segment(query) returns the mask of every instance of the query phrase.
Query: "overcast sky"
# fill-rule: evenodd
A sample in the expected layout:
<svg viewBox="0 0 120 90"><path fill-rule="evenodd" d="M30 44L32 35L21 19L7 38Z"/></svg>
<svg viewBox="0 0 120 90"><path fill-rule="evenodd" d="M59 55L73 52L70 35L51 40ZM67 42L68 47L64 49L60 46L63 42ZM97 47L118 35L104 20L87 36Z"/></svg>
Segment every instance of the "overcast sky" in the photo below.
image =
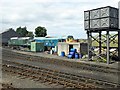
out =
<svg viewBox="0 0 120 90"><path fill-rule="evenodd" d="M0 16L2 21L1 22L3 23L0 23L0 32L1 32L9 28L13 28L15 29L20 26L26 26L28 31L34 31L32 32L36 31L34 30L37 26L41 26L46 27L47 31L49 36L57 36L72 35L76 38L86 38L86 33L84 30L84 11L87 10L101 7L105 6L109 6L118 7L118 1L120 0L0 0Z"/></svg>

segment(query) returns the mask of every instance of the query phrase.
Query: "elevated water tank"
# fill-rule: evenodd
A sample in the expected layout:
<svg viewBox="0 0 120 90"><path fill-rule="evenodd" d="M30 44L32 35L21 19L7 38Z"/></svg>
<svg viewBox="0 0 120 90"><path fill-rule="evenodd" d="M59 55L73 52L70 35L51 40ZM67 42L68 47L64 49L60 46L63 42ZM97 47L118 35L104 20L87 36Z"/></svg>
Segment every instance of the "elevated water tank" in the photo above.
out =
<svg viewBox="0 0 120 90"><path fill-rule="evenodd" d="M119 25L118 26L119 22L119 19L118 14L119 16L118 8L113 8L115 7L106 6L108 7L103 7L99 8L86 11L84 11L84 24L85 30L91 30L92 32L92 30L96 31L109 29L113 30L111 29L118 29Z"/></svg>

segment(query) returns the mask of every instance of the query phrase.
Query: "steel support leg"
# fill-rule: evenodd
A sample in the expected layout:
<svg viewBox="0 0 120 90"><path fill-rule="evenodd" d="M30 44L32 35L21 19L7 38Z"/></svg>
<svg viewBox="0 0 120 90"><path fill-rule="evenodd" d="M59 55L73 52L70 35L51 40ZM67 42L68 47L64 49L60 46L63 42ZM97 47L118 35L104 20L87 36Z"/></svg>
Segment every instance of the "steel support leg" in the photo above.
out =
<svg viewBox="0 0 120 90"><path fill-rule="evenodd" d="M100 30L99 35L99 54L101 54L102 45L101 44L101 34L102 32Z"/></svg>
<svg viewBox="0 0 120 90"><path fill-rule="evenodd" d="M120 31L118 31L118 55L120 61Z"/></svg>
<svg viewBox="0 0 120 90"><path fill-rule="evenodd" d="M110 55L109 48L110 47L109 40L109 32L108 30L106 34L107 38L107 64L111 63L110 62L110 57L109 59Z"/></svg>
<svg viewBox="0 0 120 90"><path fill-rule="evenodd" d="M90 54L92 54L91 51L91 44L92 46L91 42L92 44L91 39L91 32L87 31L88 43L88 60L91 60L92 55Z"/></svg>
<svg viewBox="0 0 120 90"><path fill-rule="evenodd" d="M90 31L89 43L90 41L90 48L89 46L90 50L90 53L89 51L90 55L89 58L90 56L90 60L93 60L91 59L92 57L92 52L93 54L92 49L93 51L92 46L92 33Z"/></svg>
<svg viewBox="0 0 120 90"><path fill-rule="evenodd" d="M88 62L90 59L90 40L89 42L90 38L89 31L87 31L87 35L88 41Z"/></svg>

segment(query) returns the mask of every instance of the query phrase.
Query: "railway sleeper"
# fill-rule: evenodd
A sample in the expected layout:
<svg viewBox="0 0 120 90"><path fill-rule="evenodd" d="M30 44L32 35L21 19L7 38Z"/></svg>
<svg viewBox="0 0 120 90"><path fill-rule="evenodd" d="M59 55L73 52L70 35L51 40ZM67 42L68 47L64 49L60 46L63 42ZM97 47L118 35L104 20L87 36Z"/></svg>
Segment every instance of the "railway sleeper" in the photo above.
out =
<svg viewBox="0 0 120 90"><path fill-rule="evenodd" d="M95 82L94 80L94 84L98 85L102 85L103 87L103 85L107 87L116 87L117 84L115 84L107 82L100 81L96 80Z"/></svg>
<svg viewBox="0 0 120 90"><path fill-rule="evenodd" d="M31 67L30 65L29 67ZM34 68L35 68L35 67L34 66Z"/></svg>
<svg viewBox="0 0 120 90"><path fill-rule="evenodd" d="M46 81L50 82L48 83L53 83L53 80L50 78L46 78Z"/></svg>
<svg viewBox="0 0 120 90"><path fill-rule="evenodd" d="M58 76L66 78L71 79L72 76L64 75L60 75Z"/></svg>
<svg viewBox="0 0 120 90"><path fill-rule="evenodd" d="M84 87L86 86L82 83L76 82L78 81L71 81L73 80L69 81L69 83L71 83L75 85L81 86L85 86Z"/></svg>
<svg viewBox="0 0 120 90"><path fill-rule="evenodd" d="M43 79L43 77L39 76L40 77L36 77L36 81L44 80Z"/></svg>
<svg viewBox="0 0 120 90"><path fill-rule="evenodd" d="M118 84L108 83L110 82L105 82L104 85L110 87L116 87L117 85Z"/></svg>
<svg viewBox="0 0 120 90"><path fill-rule="evenodd" d="M13 68L15 68L14 66Z"/></svg>
<svg viewBox="0 0 120 90"><path fill-rule="evenodd" d="M50 76L53 80L55 80L53 79L58 80L59 77L53 75L49 75L49 78Z"/></svg>
<svg viewBox="0 0 120 90"><path fill-rule="evenodd" d="M80 85L86 87L86 85L89 86L93 86L94 88L94 85L86 83L81 82L74 80L69 80L69 82L74 83L76 85Z"/></svg>
<svg viewBox="0 0 120 90"><path fill-rule="evenodd" d="M69 82L64 81L63 80L62 85L64 85L64 87L69 87L76 88L78 86L76 84Z"/></svg>
<svg viewBox="0 0 120 90"><path fill-rule="evenodd" d="M18 74L26 76L26 75L22 73L18 73ZM45 78L44 81L46 81L47 79L47 81L51 79L49 79ZM65 82L65 81L66 80L62 81ZM76 83L75 84L76 86Z"/></svg>
<svg viewBox="0 0 120 90"><path fill-rule="evenodd" d="M64 85L64 87L67 87L65 88L70 87L75 88L75 86L71 83L69 83L65 82Z"/></svg>
<svg viewBox="0 0 120 90"><path fill-rule="evenodd" d="M50 78L51 82L57 84L58 84L59 81L58 80L54 78Z"/></svg>
<svg viewBox="0 0 120 90"><path fill-rule="evenodd" d="M43 74L42 73L42 75L43 75Z"/></svg>

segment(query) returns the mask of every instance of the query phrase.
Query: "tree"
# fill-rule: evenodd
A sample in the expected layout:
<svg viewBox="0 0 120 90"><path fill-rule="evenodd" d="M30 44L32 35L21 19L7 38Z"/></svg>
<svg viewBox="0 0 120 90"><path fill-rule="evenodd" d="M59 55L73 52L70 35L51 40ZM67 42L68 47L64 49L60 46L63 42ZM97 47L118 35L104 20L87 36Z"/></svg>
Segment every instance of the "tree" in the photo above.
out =
<svg viewBox="0 0 120 90"><path fill-rule="evenodd" d="M12 28L7 29L9 30L13 30L14 32L14 29Z"/></svg>
<svg viewBox="0 0 120 90"><path fill-rule="evenodd" d="M27 28L26 27L20 28L22 27L18 27L16 30L17 33L24 37L28 34Z"/></svg>
<svg viewBox="0 0 120 90"><path fill-rule="evenodd" d="M34 37L34 36L33 32L27 32L29 33L25 36L30 37Z"/></svg>
<svg viewBox="0 0 120 90"><path fill-rule="evenodd" d="M37 26L39 27L35 28L35 33L36 37L45 37L47 35L47 31L45 27Z"/></svg>

